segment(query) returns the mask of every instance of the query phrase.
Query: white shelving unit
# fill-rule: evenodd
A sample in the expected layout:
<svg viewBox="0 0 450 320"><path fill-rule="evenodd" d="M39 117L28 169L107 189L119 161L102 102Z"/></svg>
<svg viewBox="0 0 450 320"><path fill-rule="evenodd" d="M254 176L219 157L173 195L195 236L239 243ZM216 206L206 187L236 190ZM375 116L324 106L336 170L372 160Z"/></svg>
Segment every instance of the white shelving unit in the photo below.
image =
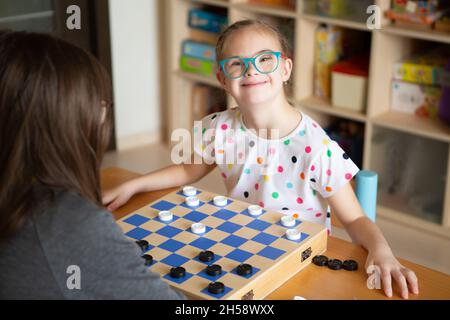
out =
<svg viewBox="0 0 450 320"><path fill-rule="evenodd" d="M166 5L165 16L166 21L167 65L168 74L166 86L167 116L167 131L169 139L172 131L177 128L190 128L190 94L195 83L200 83L215 87L220 87L215 78L179 71L179 63L182 41L193 37L193 31L189 29L187 21L189 9L193 7L212 6L226 10L230 23L247 18L271 17L281 19L291 19L295 21L293 94L290 99L293 105L316 117L319 122L326 122L331 117L351 120L365 124L365 133L363 159L363 169L373 169L379 155L373 153L374 131L383 128L408 134L408 139L424 138L444 143L449 151L450 135L450 127L440 122L396 112L390 109L390 91L393 63L413 52L417 43L425 43L450 45L450 35L431 31L418 31L401 28L391 25L389 20L382 18L382 29L370 31L364 23L320 16L304 12L304 0L297 0L296 10L255 4L242 0L169 0ZM332 106L330 102L313 97L313 76L315 31L318 25L323 23L341 27L345 29L367 32L371 38L370 64L367 105L365 112L356 112ZM420 218L415 214L399 208L409 208L397 203L393 205L382 193L379 197L378 215L396 222L416 227L446 237L450 237L450 180L448 176L450 172L450 154L448 154L446 171L441 174L445 177L445 189L439 223ZM390 0L375 0L375 4L381 7L383 12L390 7ZM230 98L228 107L236 106Z"/></svg>

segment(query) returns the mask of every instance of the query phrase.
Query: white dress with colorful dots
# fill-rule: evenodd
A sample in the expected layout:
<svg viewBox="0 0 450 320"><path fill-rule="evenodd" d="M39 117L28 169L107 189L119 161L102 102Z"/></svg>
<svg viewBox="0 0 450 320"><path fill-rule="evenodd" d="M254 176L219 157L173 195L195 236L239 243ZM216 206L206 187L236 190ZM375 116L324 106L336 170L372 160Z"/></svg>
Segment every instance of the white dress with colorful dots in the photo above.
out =
<svg viewBox="0 0 450 320"><path fill-rule="evenodd" d="M198 122L194 127L194 132L198 132L198 139L194 139L194 152L208 163L216 163L220 169L228 192L228 196L287 214L297 213L300 219L322 224L327 226L330 231L330 222L326 198L332 195L352 179L359 169L335 141L331 140L320 126L307 115L302 112L302 119L297 128L284 138L278 139L264 139L245 127L239 107L225 111L209 115L202 119L200 131Z"/></svg>

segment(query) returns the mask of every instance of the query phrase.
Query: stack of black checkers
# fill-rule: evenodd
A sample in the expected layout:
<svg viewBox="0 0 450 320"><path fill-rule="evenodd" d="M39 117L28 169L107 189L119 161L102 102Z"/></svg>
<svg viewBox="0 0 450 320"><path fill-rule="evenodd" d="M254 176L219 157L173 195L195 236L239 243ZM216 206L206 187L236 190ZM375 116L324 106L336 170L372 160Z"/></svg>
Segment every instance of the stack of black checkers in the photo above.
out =
<svg viewBox="0 0 450 320"><path fill-rule="evenodd" d="M318 255L313 258L312 261L315 265L320 266L328 266L329 269L335 270L339 270L343 269L349 271L356 271L358 268L358 264L356 261L352 260L345 260L343 263L341 260L337 259L327 259L329 258L323 255Z"/></svg>

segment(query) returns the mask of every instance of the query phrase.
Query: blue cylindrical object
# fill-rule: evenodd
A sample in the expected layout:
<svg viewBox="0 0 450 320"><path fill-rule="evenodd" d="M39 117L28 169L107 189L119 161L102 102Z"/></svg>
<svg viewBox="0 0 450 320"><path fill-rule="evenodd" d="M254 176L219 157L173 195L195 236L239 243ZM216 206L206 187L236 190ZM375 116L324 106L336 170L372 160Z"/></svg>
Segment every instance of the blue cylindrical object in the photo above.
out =
<svg viewBox="0 0 450 320"><path fill-rule="evenodd" d="M356 176L356 195L367 217L374 222L376 217L377 195L378 175L375 171L361 170Z"/></svg>

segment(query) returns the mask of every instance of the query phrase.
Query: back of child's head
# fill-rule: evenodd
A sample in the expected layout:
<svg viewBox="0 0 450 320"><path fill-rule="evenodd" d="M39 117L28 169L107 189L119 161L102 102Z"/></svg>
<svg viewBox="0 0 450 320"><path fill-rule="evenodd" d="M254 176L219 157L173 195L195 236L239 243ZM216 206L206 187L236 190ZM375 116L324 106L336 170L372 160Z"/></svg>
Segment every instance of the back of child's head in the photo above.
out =
<svg viewBox="0 0 450 320"><path fill-rule="evenodd" d="M256 31L262 32L270 36L274 37L278 42L281 50L284 55L289 56L291 49L289 43L286 38L276 27L269 23L265 22L261 20L242 20L234 23L223 30L219 36L216 46L216 57L218 65L220 63L218 62L226 57L223 57L225 44L228 38L232 35L239 31L246 29L252 29Z"/></svg>
<svg viewBox="0 0 450 320"><path fill-rule="evenodd" d="M111 86L109 77L105 70L95 58L83 50L64 41L49 35L23 32L4 32L0 32L0 159L0 186L0 240L13 234L19 229L38 200L33 198L33 185L37 183L54 188L60 188L73 191L101 206L99 175L101 159L108 143L110 134L110 112L106 107L111 99Z"/></svg>

